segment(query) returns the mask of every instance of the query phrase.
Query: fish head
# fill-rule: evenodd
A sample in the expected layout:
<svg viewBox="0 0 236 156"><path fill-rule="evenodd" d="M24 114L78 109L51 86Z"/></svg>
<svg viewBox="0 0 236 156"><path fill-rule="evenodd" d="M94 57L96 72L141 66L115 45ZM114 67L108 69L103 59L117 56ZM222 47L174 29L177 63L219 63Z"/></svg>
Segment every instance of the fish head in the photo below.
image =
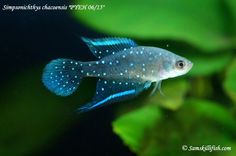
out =
<svg viewBox="0 0 236 156"><path fill-rule="evenodd" d="M166 53L166 54L162 56L162 62L160 71L162 79L166 79L175 77L186 74L192 67L193 65L193 63L187 59L183 57L182 57L170 52L171 53Z"/></svg>

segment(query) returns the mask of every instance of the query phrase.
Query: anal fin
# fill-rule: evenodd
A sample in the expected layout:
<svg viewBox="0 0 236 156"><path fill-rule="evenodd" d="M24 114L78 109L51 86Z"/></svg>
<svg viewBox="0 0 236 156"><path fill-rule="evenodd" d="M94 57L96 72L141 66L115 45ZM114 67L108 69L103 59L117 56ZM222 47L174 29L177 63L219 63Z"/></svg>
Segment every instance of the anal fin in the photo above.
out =
<svg viewBox="0 0 236 156"><path fill-rule="evenodd" d="M93 101L83 106L78 109L79 112L83 112L88 111L107 104L124 101L124 100L132 98L136 96L142 92L143 90L147 89L151 86L151 82L133 82L117 81L105 80L99 79L97 84L96 93L93 99Z"/></svg>

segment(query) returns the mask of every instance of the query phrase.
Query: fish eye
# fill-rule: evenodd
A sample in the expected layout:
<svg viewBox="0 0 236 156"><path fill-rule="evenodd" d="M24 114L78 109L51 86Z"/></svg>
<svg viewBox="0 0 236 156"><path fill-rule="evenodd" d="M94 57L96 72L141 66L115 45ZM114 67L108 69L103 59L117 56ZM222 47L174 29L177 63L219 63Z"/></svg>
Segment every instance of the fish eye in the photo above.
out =
<svg viewBox="0 0 236 156"><path fill-rule="evenodd" d="M183 69L185 65L185 62L181 60L180 60L176 62L176 67L179 69Z"/></svg>

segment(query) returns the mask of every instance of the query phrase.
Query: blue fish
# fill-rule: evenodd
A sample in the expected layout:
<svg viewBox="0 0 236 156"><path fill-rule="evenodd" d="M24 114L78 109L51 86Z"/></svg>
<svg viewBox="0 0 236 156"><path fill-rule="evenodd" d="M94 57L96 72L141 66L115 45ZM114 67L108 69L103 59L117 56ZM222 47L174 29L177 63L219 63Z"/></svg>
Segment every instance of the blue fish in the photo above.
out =
<svg viewBox="0 0 236 156"><path fill-rule="evenodd" d="M126 38L110 38L90 39L82 37L82 40L86 43L90 50L98 59L97 61L83 62L71 59L66 59L62 58L51 61L45 68L42 76L42 80L45 86L52 92L60 96L68 96L75 92L79 86L81 81L85 77L97 77L98 79L95 96L92 101L79 108L78 111L83 112L108 104L122 101L133 98L140 94L141 92L149 88L153 82L154 86L151 95L161 88L161 84L162 80L182 75L188 72L192 68L193 63L185 58L177 55L169 51L160 48L143 46L138 46L133 40Z"/></svg>

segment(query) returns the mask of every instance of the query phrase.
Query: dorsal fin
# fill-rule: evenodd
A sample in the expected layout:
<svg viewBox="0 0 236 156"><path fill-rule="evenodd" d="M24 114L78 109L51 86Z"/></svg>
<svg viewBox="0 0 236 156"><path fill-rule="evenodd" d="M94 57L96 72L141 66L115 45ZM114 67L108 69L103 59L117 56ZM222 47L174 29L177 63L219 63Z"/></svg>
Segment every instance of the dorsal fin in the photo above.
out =
<svg viewBox="0 0 236 156"><path fill-rule="evenodd" d="M107 38L91 39L83 37L81 39L85 42L94 55L99 59L100 59L106 56L114 54L117 52L121 51L134 47L138 46L137 45L133 40L126 38Z"/></svg>

